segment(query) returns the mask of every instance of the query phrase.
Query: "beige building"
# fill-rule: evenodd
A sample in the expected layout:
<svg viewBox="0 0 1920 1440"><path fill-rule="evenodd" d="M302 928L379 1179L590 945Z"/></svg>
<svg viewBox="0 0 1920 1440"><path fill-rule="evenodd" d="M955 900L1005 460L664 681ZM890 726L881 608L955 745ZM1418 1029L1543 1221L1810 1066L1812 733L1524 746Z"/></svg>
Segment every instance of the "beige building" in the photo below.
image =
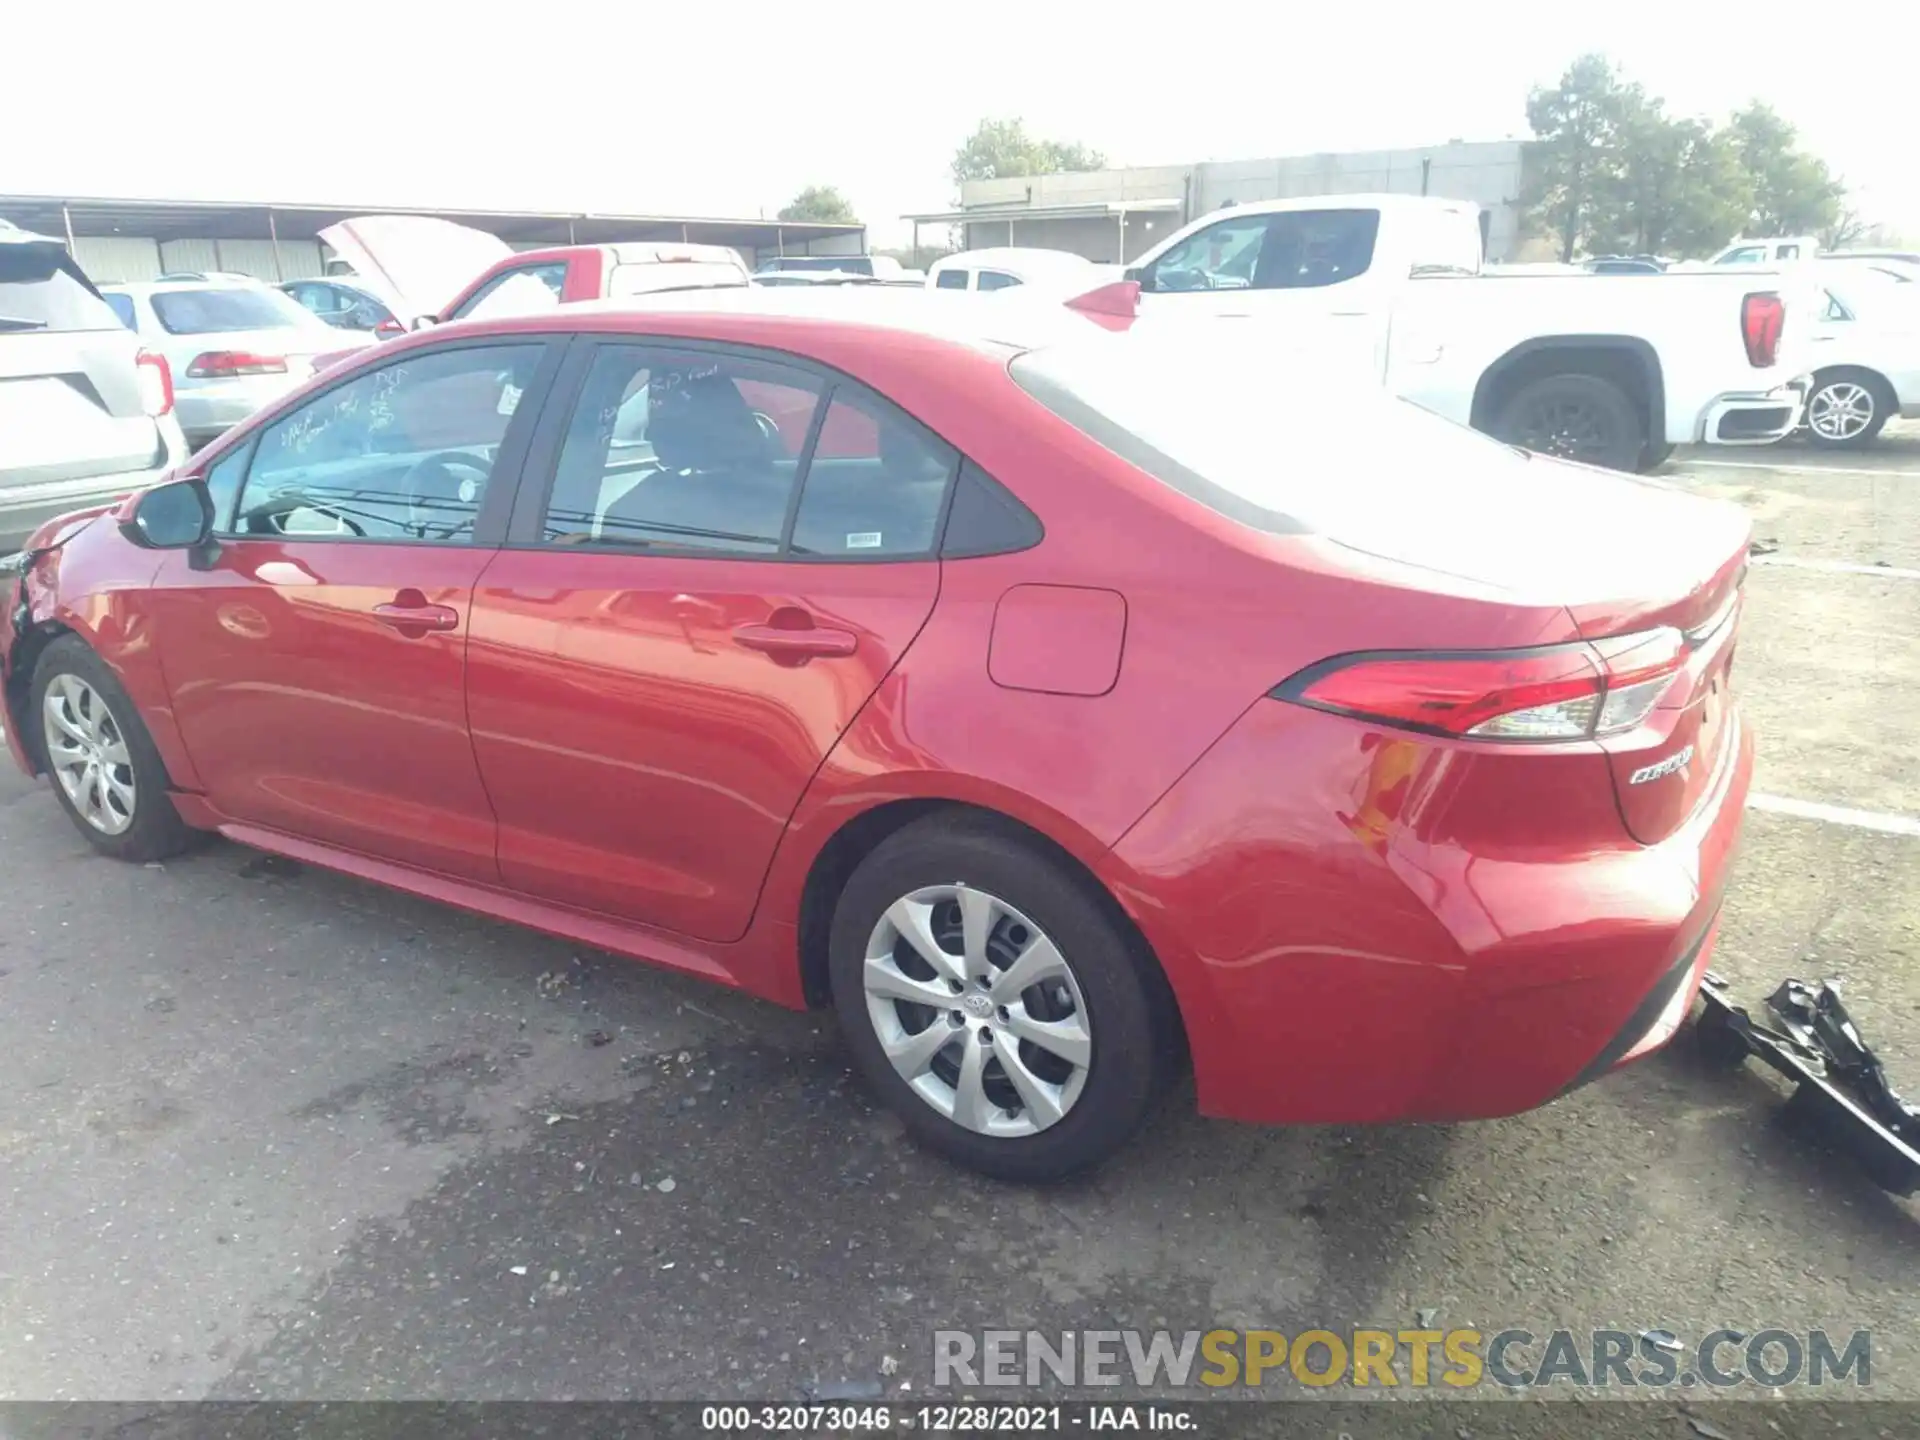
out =
<svg viewBox="0 0 1920 1440"><path fill-rule="evenodd" d="M904 217L913 222L921 244L945 240L948 226L964 249L1009 245L1066 249L1103 263L1128 262L1189 221L1232 202L1373 192L1425 194L1480 203L1489 261L1521 259L1520 196L1524 141L1452 142L1423 148L1142 167L965 182L958 209Z"/></svg>

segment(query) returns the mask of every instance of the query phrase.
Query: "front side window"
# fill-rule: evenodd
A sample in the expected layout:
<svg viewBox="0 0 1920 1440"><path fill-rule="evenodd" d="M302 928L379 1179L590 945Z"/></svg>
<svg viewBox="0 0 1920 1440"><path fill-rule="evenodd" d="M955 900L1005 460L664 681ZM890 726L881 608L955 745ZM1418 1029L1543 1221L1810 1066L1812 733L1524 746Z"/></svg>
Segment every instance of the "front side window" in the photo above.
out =
<svg viewBox="0 0 1920 1440"><path fill-rule="evenodd" d="M564 443L543 527L546 542L770 555L778 552L803 447L825 387L817 377L790 366L647 346L604 346L588 373Z"/></svg>
<svg viewBox="0 0 1920 1440"><path fill-rule="evenodd" d="M1219 221L1173 246L1146 269L1147 290L1181 292L1214 289L1243 289L1252 286L1254 272L1268 228L1267 216L1250 215Z"/></svg>
<svg viewBox="0 0 1920 1440"><path fill-rule="evenodd" d="M479 318L534 312L561 304L566 274L566 263L552 262L511 269L495 277L453 312L449 319Z"/></svg>
<svg viewBox="0 0 1920 1440"><path fill-rule="evenodd" d="M968 271L961 268L951 268L937 273L934 287L965 290L968 284Z"/></svg>
<svg viewBox="0 0 1920 1440"><path fill-rule="evenodd" d="M474 523L519 401L533 377L545 345L533 342L426 352L362 373L273 422L260 433L230 530L233 535L407 541L471 542Z"/></svg>

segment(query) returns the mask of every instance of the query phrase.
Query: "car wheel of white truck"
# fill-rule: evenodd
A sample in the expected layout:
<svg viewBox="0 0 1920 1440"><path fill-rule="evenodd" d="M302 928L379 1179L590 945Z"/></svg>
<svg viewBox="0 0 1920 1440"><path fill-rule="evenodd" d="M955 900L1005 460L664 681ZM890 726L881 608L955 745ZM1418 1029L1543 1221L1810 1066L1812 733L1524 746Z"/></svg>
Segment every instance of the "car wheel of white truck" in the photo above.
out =
<svg viewBox="0 0 1920 1440"><path fill-rule="evenodd" d="M1848 449L1864 447L1873 441L1890 418L1896 402L1883 378L1869 371L1841 368L1817 373L1806 406L1804 423L1810 443L1821 448Z"/></svg>
<svg viewBox="0 0 1920 1440"><path fill-rule="evenodd" d="M1600 376L1564 373L1545 376L1521 386L1500 408L1489 431L1495 438L1540 454L1621 471L1636 471L1648 447L1648 435L1637 405L1616 385Z"/></svg>

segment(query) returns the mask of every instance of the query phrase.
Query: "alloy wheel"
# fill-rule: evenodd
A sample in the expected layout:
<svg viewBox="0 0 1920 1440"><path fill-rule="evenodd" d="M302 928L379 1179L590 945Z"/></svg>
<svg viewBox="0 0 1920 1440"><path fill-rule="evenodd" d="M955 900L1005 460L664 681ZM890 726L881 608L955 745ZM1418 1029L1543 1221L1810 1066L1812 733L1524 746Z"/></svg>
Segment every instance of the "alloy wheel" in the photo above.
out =
<svg viewBox="0 0 1920 1440"><path fill-rule="evenodd" d="M101 695L83 679L70 672L57 675L47 687L43 707L43 733L49 767L76 812L90 827L108 836L123 834L134 822L137 790L126 736Z"/></svg>
<svg viewBox="0 0 1920 1440"><path fill-rule="evenodd" d="M1525 449L1555 458L1591 462L1609 453L1614 438L1606 417L1594 406L1578 399L1541 399L1528 407L1516 441Z"/></svg>
<svg viewBox="0 0 1920 1440"><path fill-rule="evenodd" d="M1806 423L1819 437L1834 441L1852 440L1864 433L1873 422L1875 415L1875 399L1870 389L1853 381L1837 380L1819 388L1807 403Z"/></svg>
<svg viewBox="0 0 1920 1440"><path fill-rule="evenodd" d="M1067 1116L1085 1087L1092 1059L1093 1037L1081 988L1066 957L1034 921L996 895L961 883L915 889L889 906L870 934L862 971L867 1012L887 1061L923 1102L964 1129L998 1138L1018 1138L1046 1130Z"/></svg>

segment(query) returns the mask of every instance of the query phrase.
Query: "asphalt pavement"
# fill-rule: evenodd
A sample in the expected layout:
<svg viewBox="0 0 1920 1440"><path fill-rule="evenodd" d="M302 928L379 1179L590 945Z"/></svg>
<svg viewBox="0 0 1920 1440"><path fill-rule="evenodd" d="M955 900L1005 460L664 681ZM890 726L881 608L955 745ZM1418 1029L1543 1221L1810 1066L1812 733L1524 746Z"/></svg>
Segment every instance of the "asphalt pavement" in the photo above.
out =
<svg viewBox="0 0 1920 1440"><path fill-rule="evenodd" d="M1672 1329L1872 1329L1875 1394L1920 1400L1920 1204L1888 1197L1780 1116L1783 1089L1760 1072L1712 1073L1685 1044L1529 1116L1472 1125L1275 1131L1200 1120L1177 1094L1143 1140L1090 1180L1040 1192L977 1180L915 1150L851 1077L830 1023L223 843L160 869L95 859L42 789L7 771L0 797L0 1398L797 1398L824 1381L928 1395L935 1328L1411 1327ZM1920 817L1920 579L1896 572L1920 566L1920 426L1857 458L1784 450L1679 459L1674 476L1748 504L1777 561L1836 560L1888 572L1757 566L1736 681L1761 730L1760 792L1896 817ZM1852 824L1753 812L1716 964L1752 1000L1786 974L1838 977L1897 1080L1920 1091L1920 839Z"/></svg>

